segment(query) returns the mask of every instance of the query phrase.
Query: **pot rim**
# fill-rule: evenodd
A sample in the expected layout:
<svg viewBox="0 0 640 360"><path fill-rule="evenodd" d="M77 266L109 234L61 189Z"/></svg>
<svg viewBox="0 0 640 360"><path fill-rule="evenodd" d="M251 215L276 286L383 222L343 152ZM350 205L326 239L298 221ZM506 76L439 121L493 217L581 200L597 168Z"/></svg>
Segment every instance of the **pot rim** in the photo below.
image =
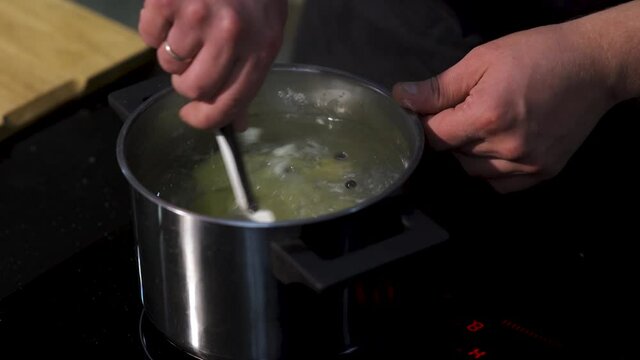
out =
<svg viewBox="0 0 640 360"><path fill-rule="evenodd" d="M425 138L423 129L417 115L409 110L403 109L408 116L415 120L410 125L415 127L416 134L418 134L414 152L402 174L389 186L383 191L351 207L338 211L315 217L285 220L268 223L255 222L248 219L235 219L215 217L201 214L175 205L155 195L139 182L132 172L127 161L124 150L125 140L134 121L151 106L169 93L174 92L173 87L169 86L146 100L128 116L118 135L116 147L117 160L121 171L132 188L152 202L178 215L191 217L199 221L220 225L254 228L269 228L295 226L321 222L331 220L355 213L387 197L405 183L415 170L422 156L425 144ZM390 92L383 87L368 80L344 71L320 66L294 63L286 64L276 64L271 67L271 71L285 71L308 72L344 77L380 94L386 97L391 97Z"/></svg>

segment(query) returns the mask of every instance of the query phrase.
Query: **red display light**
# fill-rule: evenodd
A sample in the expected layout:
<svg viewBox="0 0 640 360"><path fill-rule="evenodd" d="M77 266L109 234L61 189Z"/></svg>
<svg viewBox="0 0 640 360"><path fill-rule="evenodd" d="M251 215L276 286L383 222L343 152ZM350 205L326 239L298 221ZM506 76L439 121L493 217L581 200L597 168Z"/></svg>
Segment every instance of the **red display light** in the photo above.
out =
<svg viewBox="0 0 640 360"><path fill-rule="evenodd" d="M484 323L481 322L476 320L473 320L471 323L466 326L466 328L469 332L473 332L474 333L484 328L485 327Z"/></svg>
<svg viewBox="0 0 640 360"><path fill-rule="evenodd" d="M473 359L479 359L487 355L487 353L486 351L482 351L478 348L474 348L466 354Z"/></svg>

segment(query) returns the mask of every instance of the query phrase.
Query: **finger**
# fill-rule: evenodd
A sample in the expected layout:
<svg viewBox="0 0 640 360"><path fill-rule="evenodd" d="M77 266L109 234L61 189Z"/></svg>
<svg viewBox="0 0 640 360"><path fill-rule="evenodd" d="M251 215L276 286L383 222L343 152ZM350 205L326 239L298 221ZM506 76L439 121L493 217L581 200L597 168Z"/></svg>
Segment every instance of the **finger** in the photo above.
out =
<svg viewBox="0 0 640 360"><path fill-rule="evenodd" d="M197 54L202 44L201 40L196 31L188 31L183 27L178 27L174 25L169 32L167 39L157 50L157 56L158 62L162 69L169 73L179 75L184 73L188 68Z"/></svg>
<svg viewBox="0 0 640 360"><path fill-rule="evenodd" d="M223 86L228 82L235 65L234 52L235 54L234 44L227 44L220 46L215 42L207 42L198 53L195 59L191 61L187 69L179 75L174 75L172 78L173 85L177 92L190 99L213 102Z"/></svg>
<svg viewBox="0 0 640 360"><path fill-rule="evenodd" d="M471 119L470 111L467 110L468 104L464 103L454 108L446 109L436 115L428 116L423 118L427 140L431 147L438 151L461 147L469 143L478 141L482 139L479 132L475 130L474 124Z"/></svg>
<svg viewBox="0 0 640 360"><path fill-rule="evenodd" d="M149 6L145 6L141 11L138 26L138 31L144 43L151 47L158 48L162 43L166 37L171 26L171 24L167 17L157 8Z"/></svg>
<svg viewBox="0 0 640 360"><path fill-rule="evenodd" d="M537 173L539 169L536 166L518 163L506 160L494 158L488 158L468 156L458 153L454 153L454 155L468 174L472 176L488 179L492 179L517 175L528 175Z"/></svg>
<svg viewBox="0 0 640 360"><path fill-rule="evenodd" d="M469 94L471 90L478 82L484 72L484 66L467 56L450 68L438 75L424 81L399 83L394 86L392 91L393 97L406 107L416 112L424 114L435 114L445 109L450 108L462 102Z"/></svg>
<svg viewBox="0 0 640 360"><path fill-rule="evenodd" d="M259 64L254 61L248 61L243 64L238 64L227 84L213 103L201 102L192 102L184 106L180 112L180 116L188 123L197 128L202 128L219 127L232 122L238 131L246 129L246 121L245 112L247 107L257 92L268 70L268 64ZM236 120L240 123L235 124Z"/></svg>
<svg viewBox="0 0 640 360"><path fill-rule="evenodd" d="M456 148L455 150L457 153L469 156L483 157L487 157L502 158L496 154L494 150L488 144L489 139L470 141L463 145Z"/></svg>
<svg viewBox="0 0 640 360"><path fill-rule="evenodd" d="M501 135L493 136L487 139L470 142L456 149L457 152L470 156L498 158L515 162L522 162L523 159L527 159L528 152L523 142L510 134L503 134Z"/></svg>
<svg viewBox="0 0 640 360"><path fill-rule="evenodd" d="M194 1L196 2L187 2L180 9L166 39L166 43L170 46L171 52L164 47L158 48L158 59L159 63L164 70L173 74L182 74L190 65L191 60L195 58L203 43L202 39L200 29L204 27L209 15L208 9L204 2ZM177 54L180 59L177 59L172 53Z"/></svg>
<svg viewBox="0 0 640 360"><path fill-rule="evenodd" d="M515 175L510 177L491 179L487 181L497 192L502 193L509 193L526 189L531 187L539 183L542 179L536 176L532 175Z"/></svg>

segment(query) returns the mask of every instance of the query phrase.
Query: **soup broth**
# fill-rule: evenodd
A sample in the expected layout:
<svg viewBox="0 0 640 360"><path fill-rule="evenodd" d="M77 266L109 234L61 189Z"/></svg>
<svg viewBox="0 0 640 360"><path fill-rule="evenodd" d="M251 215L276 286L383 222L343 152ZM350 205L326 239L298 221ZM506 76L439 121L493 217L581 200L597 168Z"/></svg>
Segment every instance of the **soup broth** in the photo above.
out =
<svg viewBox="0 0 640 360"><path fill-rule="evenodd" d="M250 182L260 208L267 209L273 212L277 221L314 217L346 209L382 192L402 174L407 165L408 147L396 136L373 129L362 121L351 121L325 116L285 114L254 116L250 120L251 127L238 136ZM244 218L235 203L222 160L212 134L209 152L192 158L186 165L162 175L155 188L158 196L176 205L201 214L224 218Z"/></svg>

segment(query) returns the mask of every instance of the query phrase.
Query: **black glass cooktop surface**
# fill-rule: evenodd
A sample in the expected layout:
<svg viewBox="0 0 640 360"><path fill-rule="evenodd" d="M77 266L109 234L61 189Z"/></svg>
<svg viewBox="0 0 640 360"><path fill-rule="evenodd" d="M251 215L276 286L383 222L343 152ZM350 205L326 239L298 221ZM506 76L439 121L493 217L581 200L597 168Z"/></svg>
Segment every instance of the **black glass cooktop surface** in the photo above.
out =
<svg viewBox="0 0 640 360"><path fill-rule="evenodd" d="M355 342L353 352L334 357L338 359L377 359L381 356L396 359L582 359L592 358L630 359L632 331L635 326L618 315L625 313L611 306L627 303L614 299L615 294L603 294L589 280L589 271L579 256L548 260L549 272L530 272L513 269L506 281L489 279L492 275L502 278L497 271L482 271L477 263L470 266L471 255L454 260L445 253L451 249L444 248L437 254L422 254L391 267L385 272L359 282L355 292L359 307L356 317L360 328L372 330ZM59 356L67 358L188 359L193 358L170 344L153 326L145 316L139 299L137 269L131 226L127 225L101 239L15 293L0 301L0 355L12 354L16 358L37 358ZM450 271L451 276L433 275L437 269ZM318 351L309 348L309 359Z"/></svg>

